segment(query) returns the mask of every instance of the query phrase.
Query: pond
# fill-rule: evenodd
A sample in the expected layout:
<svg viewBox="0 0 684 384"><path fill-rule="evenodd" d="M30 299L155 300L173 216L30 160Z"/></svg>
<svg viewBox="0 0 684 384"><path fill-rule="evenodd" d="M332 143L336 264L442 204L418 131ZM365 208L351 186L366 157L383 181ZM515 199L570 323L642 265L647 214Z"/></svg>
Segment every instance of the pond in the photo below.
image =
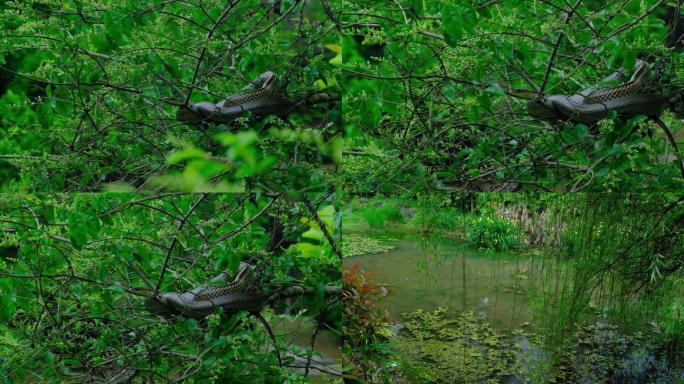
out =
<svg viewBox="0 0 684 384"><path fill-rule="evenodd" d="M474 249L458 239L401 232L362 230L350 234L381 242L379 246L392 247L381 252L346 257L343 262L346 269L357 263L361 270L374 272L375 283L388 287L390 293L377 304L389 312L397 337L392 339L392 355L388 367L399 367L393 371L392 383L439 383L470 382L518 384L523 383L567 382L597 383L609 376L614 383L684 382L684 371L673 366L672 354L652 343L650 332L636 332L628 326L629 321L615 313L599 291L587 308L594 314L577 328L576 333L563 340L552 338L547 327L567 326L571 319L560 319L554 314L563 296L572 295L573 268L570 262L562 261L555 249L527 249L522 251L499 253Z"/></svg>
<svg viewBox="0 0 684 384"><path fill-rule="evenodd" d="M278 338L282 338L283 343L290 347L301 351L298 356L306 356L304 352L311 344L312 335L316 334L314 346L314 355L312 359L311 369L308 374L313 382L325 382L323 375L327 372L338 372L341 368L342 356L341 347L341 338L329 329L324 328L320 329L316 332L315 327L315 322L308 318L300 317L298 319L288 320L282 320L272 325L274 333ZM304 366L303 359L297 358L293 365L300 366ZM296 371L303 373L305 369L296 369Z"/></svg>
<svg viewBox="0 0 684 384"><path fill-rule="evenodd" d="M454 312L471 309L479 318L484 319L497 328L508 329L516 328L530 322L529 299L548 280L543 277L557 274L558 269L545 258L536 257L532 254L487 252L467 247L460 240L440 238L425 238L419 235L398 233L386 234L366 232L365 236L381 240L383 244L395 247L387 252L348 257L343 261L346 268L358 263L362 269L374 271L379 283L387 286L391 293L379 303L387 310L395 321L400 320L402 313L412 312L418 309L432 310L445 305Z"/></svg>

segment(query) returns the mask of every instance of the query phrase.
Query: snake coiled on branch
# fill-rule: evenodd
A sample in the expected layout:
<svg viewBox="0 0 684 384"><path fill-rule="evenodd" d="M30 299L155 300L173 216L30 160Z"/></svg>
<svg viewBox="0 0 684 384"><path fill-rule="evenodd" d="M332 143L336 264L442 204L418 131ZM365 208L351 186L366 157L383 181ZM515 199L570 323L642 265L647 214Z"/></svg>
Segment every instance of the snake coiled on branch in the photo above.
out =
<svg viewBox="0 0 684 384"><path fill-rule="evenodd" d="M615 112L619 118L627 118L639 115L645 115L651 117L658 116L667 104L669 96L649 87L649 65L644 61L638 60L629 82L613 87L603 88L590 87L572 96L561 95L543 96L527 103L527 109L529 114L534 117L547 120L566 120L591 124L610 116L611 112ZM619 76L618 72L603 80L613 80Z"/></svg>
<svg viewBox="0 0 684 384"><path fill-rule="evenodd" d="M146 308L152 312L160 314L179 314L187 317L202 318L214 312L216 308L223 308L224 313L232 313L240 311L258 311L263 307L268 297L256 289L252 283L252 269L247 263L241 263L237 274L233 282L215 287L202 286L181 294L175 292L161 293L151 296L145 301ZM226 274L224 273L212 279L213 282L225 280Z"/></svg>
<svg viewBox="0 0 684 384"><path fill-rule="evenodd" d="M178 121L189 123L205 122L220 123L230 123L250 112L253 116L284 115L290 113L294 106L293 102L286 98L275 95L275 86L277 82L277 77L271 70L261 74L257 80L251 83L247 91L234 94L216 104L204 101L190 104L186 106L180 106L176 116Z"/></svg>
<svg viewBox="0 0 684 384"><path fill-rule="evenodd" d="M286 286L269 293L265 293L256 285L252 269L249 264L242 262L234 281L220 286L201 286L181 294L174 292L158 293L148 296L145 301L145 306L148 311L161 315L177 315L200 319L214 313L216 308L222 308L225 313L235 313L240 311L259 312L266 304L283 299L308 294L315 294L319 292L313 288L296 285ZM343 287L334 285L325 285L324 290L325 296L340 296ZM224 272L211 280L212 282L225 281L227 276Z"/></svg>
<svg viewBox="0 0 684 384"><path fill-rule="evenodd" d="M176 117L178 121L186 123L207 123L228 124L243 116L250 115L254 117L263 117L271 115L285 116L291 113L303 104L313 104L336 100L338 95L325 92L317 92L299 101L295 101L277 94L277 77L275 73L268 71L261 74L258 79L252 82L246 91L237 93L217 103L205 101L184 105L180 105Z"/></svg>

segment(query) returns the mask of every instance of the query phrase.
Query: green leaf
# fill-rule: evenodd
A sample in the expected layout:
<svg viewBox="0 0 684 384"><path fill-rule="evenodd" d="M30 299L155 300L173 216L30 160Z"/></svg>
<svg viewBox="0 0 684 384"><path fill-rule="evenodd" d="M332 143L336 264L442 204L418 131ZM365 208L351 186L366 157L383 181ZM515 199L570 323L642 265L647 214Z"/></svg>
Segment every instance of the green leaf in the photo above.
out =
<svg viewBox="0 0 684 384"><path fill-rule="evenodd" d="M188 329L190 330L194 330L198 328L198 322L196 319L192 318L189 318L185 320L185 324Z"/></svg>
<svg viewBox="0 0 684 384"><path fill-rule="evenodd" d="M506 92L497 84L493 84L486 88L486 91L492 94L498 95L501 96L505 96L506 94Z"/></svg>
<svg viewBox="0 0 684 384"><path fill-rule="evenodd" d="M198 148L192 147L187 147L181 150L173 152L167 156L167 163L172 164L177 164L177 163L191 159L203 158L207 158L208 154L202 150Z"/></svg>
<svg viewBox="0 0 684 384"><path fill-rule="evenodd" d="M366 129L370 130L374 130L379 124L381 117L380 106L376 102L372 101L366 101L362 102L360 107L361 121Z"/></svg>
<svg viewBox="0 0 684 384"><path fill-rule="evenodd" d="M313 240L318 242L322 242L325 238L324 234L320 229L316 228L311 228L302 234L302 238Z"/></svg>
<svg viewBox="0 0 684 384"><path fill-rule="evenodd" d="M160 57L155 53L151 52L147 54L147 61L150 68L151 69L158 73L163 72L164 68L164 64Z"/></svg>
<svg viewBox="0 0 684 384"><path fill-rule="evenodd" d="M87 229L81 214L75 212L71 212L68 219L69 237L73 247L78 250L81 250L88 240Z"/></svg>
<svg viewBox="0 0 684 384"><path fill-rule="evenodd" d="M303 258L308 258L319 257L324 254L324 249L322 246L309 243L297 243L295 246L299 252L299 256Z"/></svg>
<svg viewBox="0 0 684 384"><path fill-rule="evenodd" d="M451 4L443 4L441 10L442 31L446 42L451 46L457 46L463 36L463 21L459 12L459 8Z"/></svg>
<svg viewBox="0 0 684 384"><path fill-rule="evenodd" d="M329 63L335 65L342 65L342 57L343 59L342 52L342 48L340 45L334 44L326 44L325 47L326 48L336 53L335 57L329 60Z"/></svg>

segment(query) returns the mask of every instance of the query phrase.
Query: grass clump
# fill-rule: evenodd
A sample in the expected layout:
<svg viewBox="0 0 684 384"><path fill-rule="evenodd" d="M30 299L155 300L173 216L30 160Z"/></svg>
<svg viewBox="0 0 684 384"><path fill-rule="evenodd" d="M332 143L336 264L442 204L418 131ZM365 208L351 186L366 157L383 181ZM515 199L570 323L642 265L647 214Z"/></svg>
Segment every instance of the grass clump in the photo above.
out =
<svg viewBox="0 0 684 384"><path fill-rule="evenodd" d="M521 235L517 226L507 219L490 214L485 214L477 216L470 216L465 227L466 236L470 244L478 248L482 248L497 251L505 251L519 247Z"/></svg>
<svg viewBox="0 0 684 384"><path fill-rule="evenodd" d="M403 217L401 213L401 206L399 202L395 200L376 200L363 205L359 213L361 217L365 220L369 227L374 228L384 228L387 222L399 222L403 220Z"/></svg>

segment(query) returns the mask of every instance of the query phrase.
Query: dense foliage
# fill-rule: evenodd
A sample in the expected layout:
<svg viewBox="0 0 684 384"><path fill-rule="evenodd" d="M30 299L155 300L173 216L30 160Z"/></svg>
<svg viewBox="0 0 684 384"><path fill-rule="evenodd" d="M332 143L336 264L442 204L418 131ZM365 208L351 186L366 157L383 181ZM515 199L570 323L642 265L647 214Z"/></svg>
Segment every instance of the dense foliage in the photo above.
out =
<svg viewBox="0 0 684 384"><path fill-rule="evenodd" d="M350 188L359 193L416 191L428 188L464 190L647 190L681 188L684 175L677 159L677 148L668 143L664 129L641 115L627 121L609 117L596 125L542 122L527 113L526 102L539 95L570 95L594 85L618 69L630 75L637 58L645 59L655 68L653 81L657 90L673 95L680 93L684 56L681 24L673 34L671 26L683 19L679 2L658 0L587 1L477 1L411 0L395 1L349 0L343 20L345 112L344 117L348 147L344 161L344 180L363 180ZM678 142L682 140L681 100L676 102L660 117Z"/></svg>
<svg viewBox="0 0 684 384"><path fill-rule="evenodd" d="M681 196L668 194L602 194L558 197L555 206L560 209L564 224L560 255L571 261L574 268L572 281L562 295L559 316L547 320L562 334L573 329L574 325L592 316L591 304L610 304L612 308L608 315L610 320L632 321L634 327L641 327L647 315L658 324L658 332L664 340L670 340L677 345L673 352L681 353L683 340L681 332L684 328L682 289L684 265L684 200ZM595 291L602 291L601 299L592 296Z"/></svg>
<svg viewBox="0 0 684 384"><path fill-rule="evenodd" d="M335 20L340 1L262 1L256 0L220 1L106 1L0 0L0 187L11 190L59 191L155 189L162 188L190 191L261 189L270 190L322 188L330 182L341 156L340 117L335 99L339 94L336 69L342 58ZM273 71L279 78L276 92L298 101L312 92L327 91L332 101L309 105L284 118L251 119L247 117L230 124L189 125L176 121L177 106L183 102L218 101L241 90L264 71Z"/></svg>
<svg viewBox="0 0 684 384"><path fill-rule="evenodd" d="M0 235L0 382L190 382L194 383L413 382L597 382L672 383L684 381L684 194L684 81L684 6L677 0L0 0ZM621 93L637 98L651 92L662 98L664 110L643 115L615 111L591 122L565 115L554 105L543 118L533 110L552 97L621 85L633 87ZM239 300L260 300L252 309L210 305L211 314L196 315L173 307L164 297L207 285L220 273L236 283ZM524 302L524 324L502 330L486 308L517 320L516 304ZM423 306L392 314L383 305L403 300L393 290L414 290L407 297ZM456 304L457 289L445 282L459 282L463 311L443 308L442 298ZM493 296L513 294L512 314ZM385 285L382 269L390 269L402 279ZM402 273L429 277L419 289ZM382 258L374 271L354 261Z"/></svg>
<svg viewBox="0 0 684 384"><path fill-rule="evenodd" d="M482 199L486 204L481 207L484 212L470 212L476 195L464 195L440 193L421 194L417 200L379 197L369 200L356 200L349 205L350 214L347 218L348 222L354 226L361 218L370 229L381 229L391 224L395 229L404 231L453 236L463 238L474 247L497 251L505 251L519 247L525 234L510 219L494 214L494 207L483 194ZM365 239L356 234L351 237L358 244L354 246L347 245L347 249L355 254L380 252L386 249L371 239Z"/></svg>
<svg viewBox="0 0 684 384"><path fill-rule="evenodd" d="M341 308L337 297L325 294L325 285L340 285L340 259L333 246L340 228L332 195L309 196L303 203L282 197L250 194L179 194L155 195L99 194L42 196L26 195L0 197L0 381L4 383L29 381L52 382L106 380L126 370L151 382L243 383L248 382L304 382L303 372L289 369L297 356L310 356L317 331L302 345L284 343L283 337L297 329L281 326L306 322L341 333ZM261 320L245 311L233 314L217 312L204 319L188 319L178 316L162 317L149 311L142 303L151 292L185 292L204 283L223 270L232 275L241 261L249 263L256 272L255 283L263 293L274 292L294 285L308 288L307 294L269 302L260 313L268 324L278 328L275 345Z"/></svg>

